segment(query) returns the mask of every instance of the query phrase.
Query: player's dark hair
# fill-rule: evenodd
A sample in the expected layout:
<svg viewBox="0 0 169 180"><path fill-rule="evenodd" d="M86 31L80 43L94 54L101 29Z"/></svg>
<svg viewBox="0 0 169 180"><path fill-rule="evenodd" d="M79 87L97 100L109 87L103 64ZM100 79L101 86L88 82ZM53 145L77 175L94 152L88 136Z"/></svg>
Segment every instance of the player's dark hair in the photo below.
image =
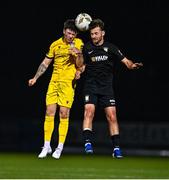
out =
<svg viewBox="0 0 169 180"><path fill-rule="evenodd" d="M69 29L77 33L78 31L78 30L75 24L75 20L73 19L69 19L65 21L64 24L64 28L63 26L64 30Z"/></svg>
<svg viewBox="0 0 169 180"><path fill-rule="evenodd" d="M97 27L100 27L101 30L104 30L104 22L100 19L94 19L94 21L93 19L89 25L89 30L93 29Z"/></svg>

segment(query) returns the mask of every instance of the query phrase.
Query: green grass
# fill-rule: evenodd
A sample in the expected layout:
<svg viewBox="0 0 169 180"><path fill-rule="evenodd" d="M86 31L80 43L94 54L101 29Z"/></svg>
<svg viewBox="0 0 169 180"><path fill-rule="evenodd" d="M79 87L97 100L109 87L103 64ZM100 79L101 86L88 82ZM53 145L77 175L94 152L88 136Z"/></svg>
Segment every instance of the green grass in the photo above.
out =
<svg viewBox="0 0 169 180"><path fill-rule="evenodd" d="M81 179L79 178L88 179L126 179L137 179L148 178L155 179L169 178L169 158L155 157L126 157L122 159L114 159L110 156L95 155L91 156L79 155L67 155L63 154L60 160L56 160L49 156L45 159L38 159L37 154L9 153L0 153L0 179L65 179Z"/></svg>

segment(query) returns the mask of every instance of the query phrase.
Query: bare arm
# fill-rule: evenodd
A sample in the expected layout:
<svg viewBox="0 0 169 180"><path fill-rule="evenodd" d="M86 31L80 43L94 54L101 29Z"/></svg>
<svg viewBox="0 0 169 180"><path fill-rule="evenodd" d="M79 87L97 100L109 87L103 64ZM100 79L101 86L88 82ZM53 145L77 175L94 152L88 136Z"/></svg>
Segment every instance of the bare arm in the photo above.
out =
<svg viewBox="0 0 169 180"><path fill-rule="evenodd" d="M85 65L82 66L78 68L77 68L75 76L75 79L80 79L80 75L85 71Z"/></svg>
<svg viewBox="0 0 169 180"><path fill-rule="evenodd" d="M83 60L84 62L83 58L83 55L81 51L82 50L80 50L75 47L73 47L69 49L69 53L74 57L76 66L79 68L83 66Z"/></svg>
<svg viewBox="0 0 169 180"><path fill-rule="evenodd" d="M83 61L84 63L83 54L81 52L77 55L76 60L76 66L79 68L83 67Z"/></svg>
<svg viewBox="0 0 169 180"><path fill-rule="evenodd" d="M127 67L127 68L132 70L133 69L138 69L143 66L143 63L139 62L134 63L133 61L128 59L125 57L124 60L123 58L121 62L124 63Z"/></svg>
<svg viewBox="0 0 169 180"><path fill-rule="evenodd" d="M82 66L78 68L77 67L77 71L80 71L82 74L85 70L86 65L84 65Z"/></svg>
<svg viewBox="0 0 169 180"><path fill-rule="evenodd" d="M49 65L52 61L52 59L50 59L46 57L45 57L41 64L40 64L36 73L34 77L28 81L28 85L31 86L33 86L36 82L39 77L45 72Z"/></svg>

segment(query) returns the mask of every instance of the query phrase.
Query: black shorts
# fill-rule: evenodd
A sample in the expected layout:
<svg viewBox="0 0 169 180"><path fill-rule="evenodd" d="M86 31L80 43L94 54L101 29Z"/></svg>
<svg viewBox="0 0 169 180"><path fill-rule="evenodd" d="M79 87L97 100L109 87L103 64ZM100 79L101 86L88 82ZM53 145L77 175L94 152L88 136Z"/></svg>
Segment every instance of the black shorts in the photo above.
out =
<svg viewBox="0 0 169 180"><path fill-rule="evenodd" d="M84 104L94 104L95 106L98 105L102 108L104 108L113 106L117 105L115 103L115 99L113 95L104 95L89 93L91 94L87 93L89 94L86 93L84 96Z"/></svg>

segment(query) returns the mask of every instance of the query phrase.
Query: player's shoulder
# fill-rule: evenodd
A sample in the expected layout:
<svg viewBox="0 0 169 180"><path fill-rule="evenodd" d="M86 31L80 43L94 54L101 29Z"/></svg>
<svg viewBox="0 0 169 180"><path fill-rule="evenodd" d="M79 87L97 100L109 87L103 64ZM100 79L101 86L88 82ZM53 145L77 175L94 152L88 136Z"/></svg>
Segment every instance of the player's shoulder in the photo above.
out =
<svg viewBox="0 0 169 180"><path fill-rule="evenodd" d="M104 46L110 47L112 49L118 49L117 45L116 45L111 42L105 41L104 44Z"/></svg>
<svg viewBox="0 0 169 180"><path fill-rule="evenodd" d="M92 44L91 41L89 41L84 44L84 49L91 49L92 48Z"/></svg>
<svg viewBox="0 0 169 180"><path fill-rule="evenodd" d="M51 43L51 47L53 47L57 46L57 45L62 43L63 42L62 38L60 38L55 40Z"/></svg>
<svg viewBox="0 0 169 180"><path fill-rule="evenodd" d="M79 38L76 38L74 39L75 43L80 44L84 44L83 40Z"/></svg>

